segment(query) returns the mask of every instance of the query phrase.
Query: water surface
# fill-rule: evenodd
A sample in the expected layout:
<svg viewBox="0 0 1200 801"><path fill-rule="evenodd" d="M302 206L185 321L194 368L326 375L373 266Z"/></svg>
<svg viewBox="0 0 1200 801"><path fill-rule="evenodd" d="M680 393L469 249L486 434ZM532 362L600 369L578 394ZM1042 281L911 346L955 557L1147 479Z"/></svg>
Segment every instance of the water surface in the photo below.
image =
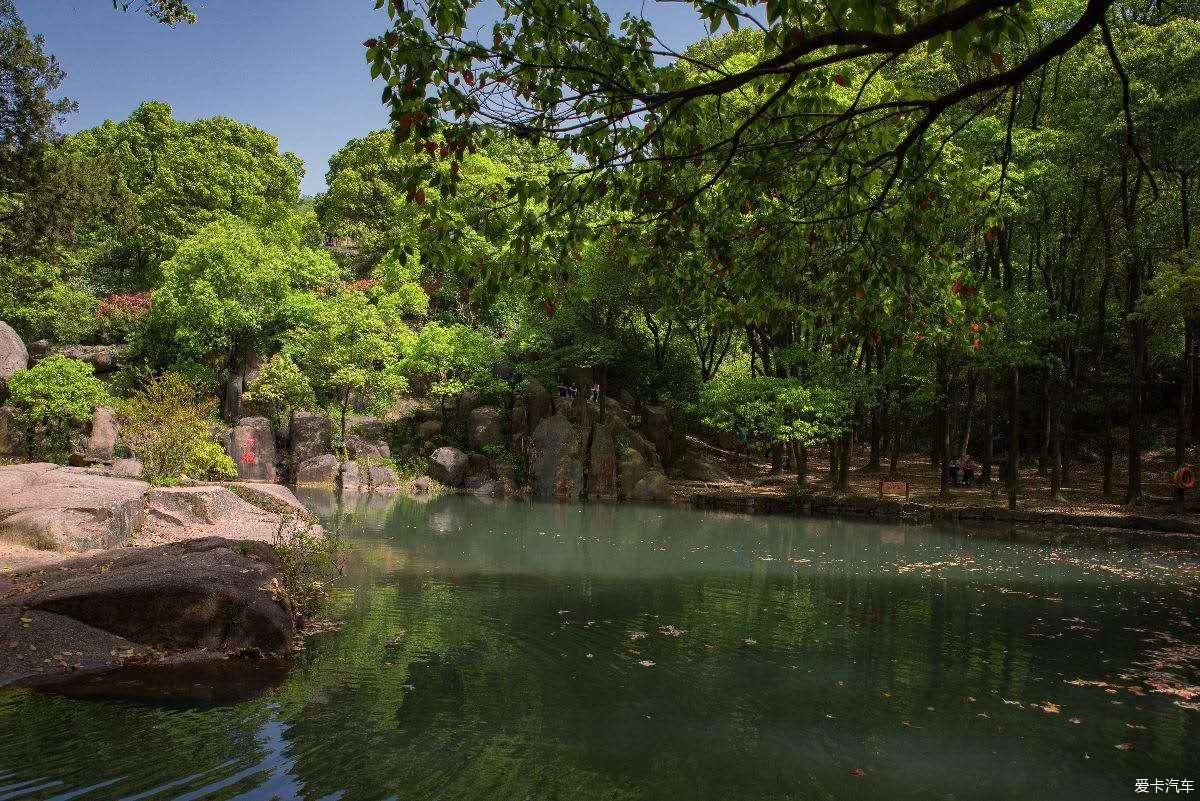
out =
<svg viewBox="0 0 1200 801"><path fill-rule="evenodd" d="M105 699L90 691L70 698L23 691L0 696L0 798L255 799L922 799L1099 799L1132 797L1137 778L1200 780L1200 559L1195 552L1163 549L1067 547L909 527L784 518L756 518L655 507L489 504L462 498L351 509L315 495L307 499L352 541L356 559L327 611L342 627L316 636L281 685L252 700L212 705L213 692L185 693L171 702Z"/></svg>

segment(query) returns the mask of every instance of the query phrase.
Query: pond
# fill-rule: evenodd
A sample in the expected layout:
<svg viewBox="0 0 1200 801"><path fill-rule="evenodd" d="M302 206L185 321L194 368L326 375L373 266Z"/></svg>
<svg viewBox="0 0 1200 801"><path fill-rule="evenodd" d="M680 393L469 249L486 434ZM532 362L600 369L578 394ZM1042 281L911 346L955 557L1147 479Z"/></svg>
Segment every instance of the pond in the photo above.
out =
<svg viewBox="0 0 1200 801"><path fill-rule="evenodd" d="M162 701L61 697L21 691L0 695L0 798L251 799L867 799L1102 799L1132 797L1136 780L1200 780L1200 554L1183 550L1067 545L911 527L775 517L759 518L658 507L490 504L459 497L350 509L317 495L306 499L352 541L356 559L328 609L342 627L315 636L282 683L245 701L201 702L212 682L229 681L231 696L254 681L196 676L195 694Z"/></svg>

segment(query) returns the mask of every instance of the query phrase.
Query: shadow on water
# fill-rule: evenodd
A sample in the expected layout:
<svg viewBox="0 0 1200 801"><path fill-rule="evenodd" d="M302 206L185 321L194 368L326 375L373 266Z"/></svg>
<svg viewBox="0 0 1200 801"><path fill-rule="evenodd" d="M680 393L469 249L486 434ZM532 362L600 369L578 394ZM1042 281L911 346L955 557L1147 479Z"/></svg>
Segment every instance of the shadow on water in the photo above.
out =
<svg viewBox="0 0 1200 801"><path fill-rule="evenodd" d="M77 687L68 696L24 692L0 697L0 797L50 798L83 790L83 798L600 799L1099 799L1132 795L1137 777L1200 777L1200 647L1192 619L1200 598L1200 562L1194 552L1167 549L1076 547L928 528L697 512L665 507L485 503L455 496L421 503L303 493L305 502L352 542L356 558L327 610L342 626L312 639L282 682L255 698L213 706L214 699L252 685L232 673L195 678L210 695L180 696L144 677L114 682L137 692Z"/></svg>
<svg viewBox="0 0 1200 801"><path fill-rule="evenodd" d="M220 659L179 664L129 665L110 670L62 675L28 682L25 687L40 693L77 699L126 701L170 705L188 708L233 704L254 699L278 687L286 678L292 664L290 660L272 659Z"/></svg>

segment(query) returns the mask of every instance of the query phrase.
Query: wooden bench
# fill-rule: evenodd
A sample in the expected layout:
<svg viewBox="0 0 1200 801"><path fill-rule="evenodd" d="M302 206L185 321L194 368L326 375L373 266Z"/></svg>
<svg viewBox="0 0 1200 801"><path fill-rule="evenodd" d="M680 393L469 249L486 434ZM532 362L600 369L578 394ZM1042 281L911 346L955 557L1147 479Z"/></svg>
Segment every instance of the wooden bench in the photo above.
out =
<svg viewBox="0 0 1200 801"><path fill-rule="evenodd" d="M907 500L909 496L909 482L902 480L885 480L880 480L879 489L879 497L902 497Z"/></svg>

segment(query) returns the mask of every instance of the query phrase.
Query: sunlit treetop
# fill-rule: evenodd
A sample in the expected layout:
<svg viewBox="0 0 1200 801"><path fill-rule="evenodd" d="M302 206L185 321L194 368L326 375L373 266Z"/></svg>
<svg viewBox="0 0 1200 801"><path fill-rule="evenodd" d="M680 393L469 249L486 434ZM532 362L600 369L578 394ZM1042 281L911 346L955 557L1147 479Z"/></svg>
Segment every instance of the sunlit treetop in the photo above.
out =
<svg viewBox="0 0 1200 801"><path fill-rule="evenodd" d="M173 25L181 23L191 23L195 21L195 15L184 0L112 0L113 8L123 12L131 11L144 13L160 22L169 25Z"/></svg>
<svg viewBox="0 0 1200 801"><path fill-rule="evenodd" d="M682 52L665 45L645 15L629 14L615 21L592 0L496 0L495 7L476 0L377 0L391 27L365 44L372 74L383 81L382 100L389 108L396 142L419 144L437 135L454 144L452 159L497 128L534 140L549 139L573 153L571 164L543 187L516 180L508 190L513 201L544 200L548 215L568 233L587 204L609 195L640 198L664 215L675 215L727 177L745 181L751 172L772 173L782 164L805 166L798 194L813 188L847 190L852 207L829 209L842 202L838 192L818 191L823 209L805 208L804 215L870 216L884 209L900 185L937 155L939 143L926 140L955 114L977 115L1001 103L1021 82L1106 24L1113 0L1088 0L1035 9L1029 0L977 0L910 3L881 0L788 1L691 0L686 4L711 31L754 31L753 48L739 38L736 59L722 45L704 41ZM670 196L655 193L652 184L666 168L704 175L687 191ZM929 81L925 62L953 64ZM495 23L473 28L473 18L486 15Z"/></svg>

